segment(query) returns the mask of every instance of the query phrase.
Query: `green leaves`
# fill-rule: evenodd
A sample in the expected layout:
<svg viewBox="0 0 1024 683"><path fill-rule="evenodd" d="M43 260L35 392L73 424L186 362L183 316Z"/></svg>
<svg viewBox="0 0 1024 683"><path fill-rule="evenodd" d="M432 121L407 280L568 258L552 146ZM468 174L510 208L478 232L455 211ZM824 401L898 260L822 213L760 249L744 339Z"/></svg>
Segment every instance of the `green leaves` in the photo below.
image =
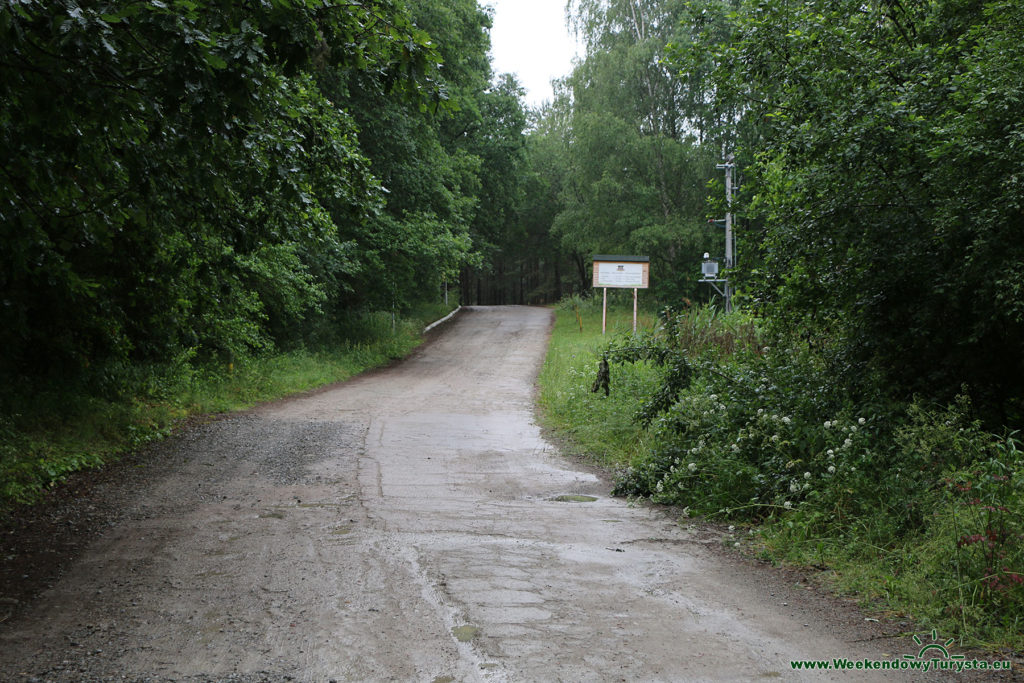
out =
<svg viewBox="0 0 1024 683"><path fill-rule="evenodd" d="M701 52L717 55L709 76L716 84L716 107L737 108L758 131L739 153L746 158L748 214L765 222L764 268L745 279L752 294L765 303L778 329L800 329L831 340L839 374L852 390L864 390L863 366L879 370L887 387L905 397L915 393L949 401L967 381L977 402L995 421L1024 419L1021 385L1024 369L1019 309L1015 302L1016 265L1024 256L1011 235L1022 230L1020 186L1015 182L1021 128L1012 102L1021 100L1019 74L1024 53L1010 36L1021 27L1022 9L1008 2L972 3L970 11L947 3L742 2L738 12L725 12L725 3L706 3L718 14L710 25L725 26L674 54L680 69L691 74L707 63Z"/></svg>
<svg viewBox="0 0 1024 683"><path fill-rule="evenodd" d="M551 228L565 250L587 258L594 253L638 253L652 256L652 286L661 298L697 297L700 254L708 250L721 253L721 238L706 228L705 184L720 159L721 145L710 141L713 136L703 95L686 86L666 64L668 42L685 43L692 38L680 22L688 13L688 3L675 0L664 2L597 2L582 0L571 3L574 24L587 46L588 54L566 80L562 98L549 113L562 140L564 172L558 199L561 206Z"/></svg>
<svg viewBox="0 0 1024 683"><path fill-rule="evenodd" d="M129 3L7 3L0 11L0 149L0 241L0 343L6 348L0 369L5 385L54 377L86 378L106 365L164 359L186 348L200 348L200 354L236 356L277 343L298 344L330 315L342 313L375 245L372 218L384 204L384 192L358 137L350 94L332 86L356 71L387 83L385 90L413 100L430 98L437 51L401 4L385 0L362 2L272 2L248 6L176 0ZM425 242L450 244L445 256L464 253L467 245L428 235ZM381 272L363 283L380 288ZM415 279L406 284L414 292L423 282ZM417 252L412 241L402 249Z"/></svg>

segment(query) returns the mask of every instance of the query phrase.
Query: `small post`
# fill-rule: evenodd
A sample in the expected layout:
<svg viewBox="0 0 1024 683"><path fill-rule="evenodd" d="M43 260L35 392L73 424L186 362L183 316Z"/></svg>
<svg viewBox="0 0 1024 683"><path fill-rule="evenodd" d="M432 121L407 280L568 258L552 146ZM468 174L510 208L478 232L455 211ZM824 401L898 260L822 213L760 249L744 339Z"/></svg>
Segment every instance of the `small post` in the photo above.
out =
<svg viewBox="0 0 1024 683"><path fill-rule="evenodd" d="M633 289L634 294L633 299L633 332L635 336L637 326L637 316L638 288Z"/></svg>
<svg viewBox="0 0 1024 683"><path fill-rule="evenodd" d="M603 287L603 299L602 322L602 335L606 335L606 327L607 305L607 287Z"/></svg>

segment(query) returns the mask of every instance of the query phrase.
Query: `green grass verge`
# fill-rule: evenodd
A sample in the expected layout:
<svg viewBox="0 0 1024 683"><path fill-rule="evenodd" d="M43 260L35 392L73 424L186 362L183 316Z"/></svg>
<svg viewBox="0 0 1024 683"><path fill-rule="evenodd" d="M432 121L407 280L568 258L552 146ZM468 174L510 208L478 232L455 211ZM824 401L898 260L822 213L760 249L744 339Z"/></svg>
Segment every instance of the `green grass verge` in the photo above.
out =
<svg viewBox="0 0 1024 683"><path fill-rule="evenodd" d="M168 436L176 424L191 416L229 412L344 380L407 355L422 341L422 327L444 315L455 306L423 305L393 324L390 314L375 314L360 318L354 339L318 351L298 350L240 359L230 364L196 364L186 354L179 362L158 367L130 368L130 390L113 400L62 390L23 392L13 413L0 416L0 514L15 505L33 503L75 471L98 467L141 445Z"/></svg>
<svg viewBox="0 0 1024 683"><path fill-rule="evenodd" d="M591 391L602 352L611 337L632 334L632 308L614 305L609 312L606 336L602 334L602 313L600 300L594 299L561 305L556 312L556 321L545 362L539 377L540 398L543 425L566 438L584 454L609 467L625 465L648 448L648 431L633 422L633 418L643 399L657 388L660 377L659 371L646 364L611 366L610 396ZM649 329L656 319L652 313L641 311L638 317L638 329Z"/></svg>

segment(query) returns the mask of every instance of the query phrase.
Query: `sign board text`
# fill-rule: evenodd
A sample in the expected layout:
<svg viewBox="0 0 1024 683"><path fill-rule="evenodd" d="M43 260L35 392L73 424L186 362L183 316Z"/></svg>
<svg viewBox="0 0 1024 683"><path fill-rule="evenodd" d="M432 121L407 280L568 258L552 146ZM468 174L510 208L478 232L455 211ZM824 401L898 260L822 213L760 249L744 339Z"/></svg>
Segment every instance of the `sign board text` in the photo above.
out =
<svg viewBox="0 0 1024 683"><path fill-rule="evenodd" d="M593 287L623 288L649 288L649 262L648 257L635 257L595 256L593 266Z"/></svg>

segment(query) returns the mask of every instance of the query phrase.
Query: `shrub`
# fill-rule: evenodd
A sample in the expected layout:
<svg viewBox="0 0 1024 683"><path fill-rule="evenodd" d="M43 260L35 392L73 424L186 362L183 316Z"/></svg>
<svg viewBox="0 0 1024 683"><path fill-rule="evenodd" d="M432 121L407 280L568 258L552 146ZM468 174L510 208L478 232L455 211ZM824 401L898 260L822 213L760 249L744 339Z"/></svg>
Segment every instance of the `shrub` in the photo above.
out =
<svg viewBox="0 0 1024 683"><path fill-rule="evenodd" d="M701 311L669 316L655 333L611 342L607 356L619 363L650 361L662 368L662 383L650 392L633 419L651 431L650 448L620 473L614 493L683 507L685 513L763 523L762 536L768 556L844 568L846 584L912 613L932 627L954 630L975 643L985 638L1019 643L1024 621L1024 460L1015 434L1001 437L988 432L976 418L966 390L950 405L855 400L837 388L823 355L799 340L761 347L750 323Z"/></svg>

